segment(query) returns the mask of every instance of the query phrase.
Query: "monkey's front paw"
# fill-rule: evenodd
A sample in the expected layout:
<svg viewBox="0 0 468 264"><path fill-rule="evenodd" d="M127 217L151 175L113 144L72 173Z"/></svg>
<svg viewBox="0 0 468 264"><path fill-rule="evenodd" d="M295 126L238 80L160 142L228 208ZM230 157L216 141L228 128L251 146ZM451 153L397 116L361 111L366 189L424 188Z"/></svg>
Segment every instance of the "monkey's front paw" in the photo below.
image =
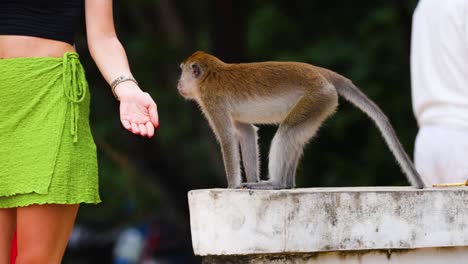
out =
<svg viewBox="0 0 468 264"><path fill-rule="evenodd" d="M238 187L237 185L236 189L253 189L255 188L250 188L251 183L252 184L255 184L259 182L248 182L246 183L241 183Z"/></svg>
<svg viewBox="0 0 468 264"><path fill-rule="evenodd" d="M252 183L244 183L240 185L242 189L267 190L274 190L283 189L285 188L273 182L267 181L260 181L262 182Z"/></svg>

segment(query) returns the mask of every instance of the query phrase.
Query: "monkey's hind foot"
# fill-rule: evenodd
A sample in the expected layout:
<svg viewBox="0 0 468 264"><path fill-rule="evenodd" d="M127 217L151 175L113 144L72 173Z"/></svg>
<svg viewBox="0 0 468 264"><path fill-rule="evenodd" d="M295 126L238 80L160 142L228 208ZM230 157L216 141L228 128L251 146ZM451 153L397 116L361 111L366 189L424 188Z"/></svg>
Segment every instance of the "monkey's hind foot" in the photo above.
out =
<svg viewBox="0 0 468 264"><path fill-rule="evenodd" d="M251 183L242 183L240 186L240 188L245 189L264 190L273 190L288 189L292 189L292 185L291 187L285 186L281 186L283 185L274 182L268 181L259 181L261 182Z"/></svg>

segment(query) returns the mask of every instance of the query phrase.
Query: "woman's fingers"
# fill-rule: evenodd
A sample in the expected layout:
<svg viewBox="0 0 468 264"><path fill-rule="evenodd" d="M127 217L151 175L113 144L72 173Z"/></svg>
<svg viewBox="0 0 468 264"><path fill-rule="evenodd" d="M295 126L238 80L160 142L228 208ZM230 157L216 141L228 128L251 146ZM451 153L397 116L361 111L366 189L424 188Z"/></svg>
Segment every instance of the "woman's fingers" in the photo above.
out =
<svg viewBox="0 0 468 264"><path fill-rule="evenodd" d="M129 121L124 119L121 119L121 122L125 129L130 130L131 130L131 125Z"/></svg>
<svg viewBox="0 0 468 264"><path fill-rule="evenodd" d="M130 131L134 133L134 134L138 134L142 136L147 136L150 138L154 136L154 133L155 129L152 123L153 122L147 122L144 124L131 123L127 120L121 120L122 123L125 128Z"/></svg>
<svg viewBox="0 0 468 264"><path fill-rule="evenodd" d="M138 125L135 123L131 123L132 132L135 134L139 134L140 132Z"/></svg>
<svg viewBox="0 0 468 264"><path fill-rule="evenodd" d="M154 134L154 127L152 123L151 122L147 122L146 125L147 132L147 136L150 138L152 138Z"/></svg>
<svg viewBox="0 0 468 264"><path fill-rule="evenodd" d="M150 120L154 127L158 128L159 126L159 119L157 111L157 107L155 103L153 102L152 102L149 107L148 112L149 110L149 114Z"/></svg>
<svg viewBox="0 0 468 264"><path fill-rule="evenodd" d="M143 124L139 124L139 126L138 126L140 131L140 135L142 136L146 136L147 134L147 129L145 125Z"/></svg>

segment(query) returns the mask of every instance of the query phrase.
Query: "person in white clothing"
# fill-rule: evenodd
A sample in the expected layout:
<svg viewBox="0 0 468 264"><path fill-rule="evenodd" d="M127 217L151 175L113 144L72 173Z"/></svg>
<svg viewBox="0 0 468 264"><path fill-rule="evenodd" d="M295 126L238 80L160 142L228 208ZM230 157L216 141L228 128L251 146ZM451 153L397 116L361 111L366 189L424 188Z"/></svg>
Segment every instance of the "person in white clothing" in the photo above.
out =
<svg viewBox="0 0 468 264"><path fill-rule="evenodd" d="M467 181L468 177L468 0L452 0L448 1L434 0L420 0L413 15L413 20L411 50L411 78L413 110L419 126L419 130L415 144L415 166L427 184L452 183L461 183Z"/></svg>

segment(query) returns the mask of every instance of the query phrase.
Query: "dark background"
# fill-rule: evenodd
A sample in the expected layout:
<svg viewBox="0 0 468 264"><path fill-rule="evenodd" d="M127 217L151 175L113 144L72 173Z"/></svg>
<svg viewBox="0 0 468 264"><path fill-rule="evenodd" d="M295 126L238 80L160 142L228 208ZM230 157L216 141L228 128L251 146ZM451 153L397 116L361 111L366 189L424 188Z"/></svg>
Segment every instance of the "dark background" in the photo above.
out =
<svg viewBox="0 0 468 264"><path fill-rule="evenodd" d="M114 2L115 23L119 38L126 49L132 71L142 89L150 93L158 105L161 126L153 139L143 139L126 132L120 124L117 102L98 71L87 50L84 29L77 40L77 48L87 71L92 94L91 124L99 155L101 204L96 206L85 205L81 207L77 222L78 242L70 244L64 263L111 263L115 242L125 228L135 226L146 235L145 255L161 263L199 263L198 259L193 257L190 238L187 192L192 189L226 187L226 182L219 148L213 135L195 103L183 100L177 93L176 86L179 74L179 63L196 50L203 50L213 54L227 62L246 62L270 60L306 62L331 69L348 77L379 105L388 116L408 153L412 156L417 126L411 109L409 63L411 17L417 1L395 0L322 1L314 0L301 1L259 0L244 1L226 0L124 0ZM338 112L324 124L315 138L306 148L298 170L297 187L324 187L409 185L374 124L358 109L341 99ZM262 126L259 132L262 158L262 175L266 174L267 155L270 141L276 128L271 126Z"/></svg>

